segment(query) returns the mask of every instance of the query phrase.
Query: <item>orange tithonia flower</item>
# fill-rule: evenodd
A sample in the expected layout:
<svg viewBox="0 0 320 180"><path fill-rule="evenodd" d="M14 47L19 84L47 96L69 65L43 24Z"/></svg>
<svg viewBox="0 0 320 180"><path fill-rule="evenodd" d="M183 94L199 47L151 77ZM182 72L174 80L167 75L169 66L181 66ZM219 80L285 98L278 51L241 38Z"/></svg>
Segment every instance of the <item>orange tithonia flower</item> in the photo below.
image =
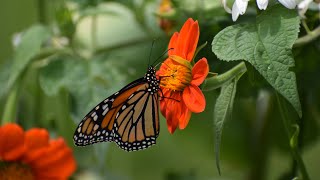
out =
<svg viewBox="0 0 320 180"><path fill-rule="evenodd" d="M202 58L192 66L191 62L194 56L199 38L199 29L198 22L190 18L185 22L179 34L178 32L173 34L169 43L169 49L173 49L168 52L169 56L162 64L157 74L160 78L160 87L164 97L160 102L160 107L161 113L166 117L169 132L172 134L179 125L179 129L184 129L187 125L190 119L192 112L197 113L204 111L206 103L204 95L198 86L204 81L209 71L209 67L206 58Z"/></svg>
<svg viewBox="0 0 320 180"><path fill-rule="evenodd" d="M48 131L46 129L34 128L27 131L24 131L19 125L10 123L0 127L0 179L7 180L23 179L26 180L47 180L51 179L58 180L68 179L76 169L76 163L71 149L66 144L63 138L61 138L50 140Z"/></svg>

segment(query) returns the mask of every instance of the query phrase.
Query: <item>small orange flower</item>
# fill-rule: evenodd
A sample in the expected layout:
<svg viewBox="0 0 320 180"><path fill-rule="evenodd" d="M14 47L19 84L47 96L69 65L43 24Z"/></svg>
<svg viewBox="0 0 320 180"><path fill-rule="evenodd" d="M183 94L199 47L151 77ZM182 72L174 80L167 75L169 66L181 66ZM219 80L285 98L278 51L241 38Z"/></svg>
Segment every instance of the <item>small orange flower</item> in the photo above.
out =
<svg viewBox="0 0 320 180"><path fill-rule="evenodd" d="M71 149L68 147L63 138L60 138L52 140L49 139L49 134L47 130L39 128L34 128L27 131L24 131L19 125L10 123L0 127L0 179L22 179L29 180L34 179L38 180L49 179L67 179L76 170L76 163Z"/></svg>
<svg viewBox="0 0 320 180"><path fill-rule="evenodd" d="M185 22L179 34L178 32L173 34L169 43L169 49L173 48L168 52L169 56L162 64L157 74L161 78L160 87L164 97L160 102L160 109L162 114L166 117L168 129L172 134L179 125L179 129L184 129L187 125L190 119L192 112L197 113L204 111L206 103L204 95L198 86L204 81L209 71L209 68L206 57L201 59L192 67L191 62L194 56L199 38L199 29L198 22L190 18Z"/></svg>
<svg viewBox="0 0 320 180"><path fill-rule="evenodd" d="M173 9L171 0L161 0L160 5L158 11L159 16L160 16L158 21L159 23L160 28L165 32L166 32L167 35L172 34L172 30L175 24L175 22L172 18L164 17L165 16L173 16L175 14L175 10Z"/></svg>

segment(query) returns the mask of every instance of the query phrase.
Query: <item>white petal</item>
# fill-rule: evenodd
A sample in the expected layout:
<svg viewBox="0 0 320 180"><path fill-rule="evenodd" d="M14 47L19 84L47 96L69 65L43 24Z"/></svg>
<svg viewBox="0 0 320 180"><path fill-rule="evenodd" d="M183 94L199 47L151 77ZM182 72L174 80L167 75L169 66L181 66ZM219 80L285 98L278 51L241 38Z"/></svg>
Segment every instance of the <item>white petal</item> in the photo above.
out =
<svg viewBox="0 0 320 180"><path fill-rule="evenodd" d="M280 3L289 9L294 9L295 8L297 4L296 0L279 0Z"/></svg>
<svg viewBox="0 0 320 180"><path fill-rule="evenodd" d="M238 19L240 13L238 8L236 2L233 4L232 11L232 20L235 21Z"/></svg>
<svg viewBox="0 0 320 180"><path fill-rule="evenodd" d="M226 12L231 13L231 9L227 6L227 0L222 0L222 3L224 8Z"/></svg>
<svg viewBox="0 0 320 180"><path fill-rule="evenodd" d="M250 0L236 0L234 4L236 4L236 5L238 9L240 14L243 15L245 12L247 8L248 4L248 1Z"/></svg>
<svg viewBox="0 0 320 180"><path fill-rule="evenodd" d="M259 9L262 10L266 10L266 9L268 5L268 0L257 0L257 4Z"/></svg>
<svg viewBox="0 0 320 180"><path fill-rule="evenodd" d="M298 8L301 9L303 9L308 8L309 4L314 0L305 0L301 1L298 5Z"/></svg>

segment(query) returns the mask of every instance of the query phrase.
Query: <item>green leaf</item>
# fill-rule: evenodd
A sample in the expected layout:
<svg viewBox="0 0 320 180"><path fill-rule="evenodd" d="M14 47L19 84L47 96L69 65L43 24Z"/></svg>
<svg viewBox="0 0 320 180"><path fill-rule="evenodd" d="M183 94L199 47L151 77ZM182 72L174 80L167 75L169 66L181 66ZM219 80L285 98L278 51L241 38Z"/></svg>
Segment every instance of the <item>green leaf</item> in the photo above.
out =
<svg viewBox="0 0 320 180"><path fill-rule="evenodd" d="M40 70L40 74L39 79L41 87L48 96L53 96L59 93L60 89L65 88L71 90L71 91L79 88L84 89L79 86L84 86L88 85L88 63L83 60L74 59L69 57L60 57L56 59L52 59L50 63L46 66Z"/></svg>
<svg viewBox="0 0 320 180"><path fill-rule="evenodd" d="M226 28L216 35L212 43L212 51L217 55L219 59L226 61L245 60L252 64L267 81L282 95L290 102L298 113L301 118L302 115L301 106L296 84L296 75L288 69L294 66L294 61L291 50L294 43L298 36L299 28L299 18L297 15L296 11L286 9L280 5L275 5L277 6L269 7L267 11L263 12L256 18L256 22L251 24L242 24L230 26Z"/></svg>
<svg viewBox="0 0 320 180"><path fill-rule="evenodd" d="M8 80L7 89L10 89L15 82L21 75L27 67L32 60L32 58L40 52L41 46L49 37L50 35L49 30L45 27L41 25L35 25L31 27L22 35L20 44L17 46L14 57L12 66L11 67L11 72L10 76Z"/></svg>
<svg viewBox="0 0 320 180"><path fill-rule="evenodd" d="M94 59L90 61L79 59L73 59L73 57L59 57L58 59L54 59L45 67L40 70L39 77L40 85L47 96L56 96L62 89L66 89L71 95L73 101L72 108L72 112L76 119L79 119L96 104L120 88L124 83L124 76L121 76L118 68L115 62L111 62L107 61L103 58L99 59Z"/></svg>
<svg viewBox="0 0 320 180"><path fill-rule="evenodd" d="M215 148L216 164L219 174L221 174L220 165L220 148L222 132L224 123L231 115L234 99L236 92L237 79L234 79L223 85L219 96L217 99L214 110L214 115L215 135Z"/></svg>

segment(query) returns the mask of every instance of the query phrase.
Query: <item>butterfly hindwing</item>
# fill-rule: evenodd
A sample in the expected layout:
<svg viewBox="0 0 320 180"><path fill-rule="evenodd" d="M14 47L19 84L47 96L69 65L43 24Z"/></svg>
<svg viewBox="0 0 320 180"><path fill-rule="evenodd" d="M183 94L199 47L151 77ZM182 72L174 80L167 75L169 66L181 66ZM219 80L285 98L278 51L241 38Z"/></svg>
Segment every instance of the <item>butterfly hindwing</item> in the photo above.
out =
<svg viewBox="0 0 320 180"><path fill-rule="evenodd" d="M146 83L139 88L136 92L131 95L128 99L122 106L116 116L116 119L114 125L114 140L119 147L127 151L132 151L139 150L147 148L156 143L156 139L159 133L159 127L158 104L158 93L151 93L151 91L148 91L150 85Z"/></svg>

